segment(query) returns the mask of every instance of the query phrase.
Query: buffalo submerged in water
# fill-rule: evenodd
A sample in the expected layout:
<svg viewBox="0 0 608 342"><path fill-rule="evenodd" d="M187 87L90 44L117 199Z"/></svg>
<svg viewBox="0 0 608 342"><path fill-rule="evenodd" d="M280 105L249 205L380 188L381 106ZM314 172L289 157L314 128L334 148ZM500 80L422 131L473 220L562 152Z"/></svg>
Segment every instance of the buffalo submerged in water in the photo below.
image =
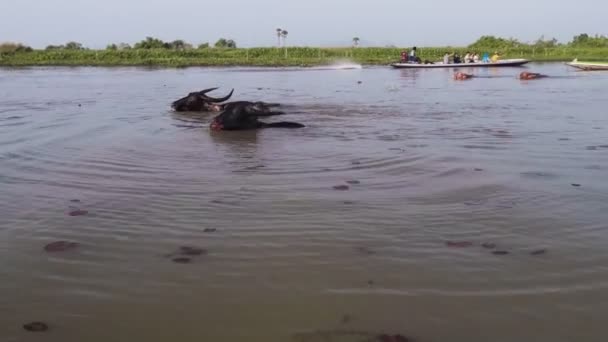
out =
<svg viewBox="0 0 608 342"><path fill-rule="evenodd" d="M208 93L219 88L209 88L198 92L191 92L186 96L173 102L171 105L172 109L178 112L198 111L219 112L224 108L220 103L229 100L234 92L233 88L228 95L220 98L209 97L207 94Z"/></svg>
<svg viewBox="0 0 608 342"><path fill-rule="evenodd" d="M209 88L198 92L192 92L180 99L173 102L171 106L175 111L184 112L204 111L209 112L222 112L213 119L210 125L211 130L215 131L228 130L245 130L265 128L300 128L305 126L299 123L289 122L284 122L266 123L259 121L259 117L265 117L286 114L281 111L274 111L272 109L281 105L274 103L243 101L238 101L223 103L222 102L227 101L232 96L234 89L227 95L221 98L214 98L206 94L219 88Z"/></svg>
<svg viewBox="0 0 608 342"><path fill-rule="evenodd" d="M219 88L214 87L195 92L191 92L186 96L175 101L171 105L172 109L178 112L222 112L228 104L241 102L240 101L223 103L232 97L234 90L233 88L228 95L220 98L214 98L206 94ZM264 106L269 108L279 106L279 104L274 104L262 102L256 102L257 107L261 107Z"/></svg>
<svg viewBox="0 0 608 342"><path fill-rule="evenodd" d="M265 123L258 120L261 117L267 117L285 114L284 112L278 111L273 111L272 108L278 106L277 104L270 104L259 102L240 101L225 104L223 112L214 118L210 124L210 129L214 131L231 130L247 130L265 128L301 128L306 126L299 123L291 122L283 122Z"/></svg>

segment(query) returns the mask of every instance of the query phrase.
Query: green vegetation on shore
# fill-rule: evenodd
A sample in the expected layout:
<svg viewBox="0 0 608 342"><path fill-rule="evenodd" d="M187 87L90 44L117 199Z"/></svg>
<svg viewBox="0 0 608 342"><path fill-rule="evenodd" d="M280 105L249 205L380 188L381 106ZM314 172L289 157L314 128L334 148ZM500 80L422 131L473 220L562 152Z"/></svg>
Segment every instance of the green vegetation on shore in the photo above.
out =
<svg viewBox="0 0 608 342"><path fill-rule="evenodd" d="M308 66L328 64L341 60L345 60L366 65L384 65L398 60L402 50L410 48L384 47L349 47L327 48L300 47L236 48L236 41L221 38L212 49L207 43L201 44L196 48L183 41L165 42L150 37L132 46L125 44L111 44L104 50L95 50L87 49L77 42L71 42L61 46L50 46L43 50L34 50L22 44L0 44L0 66L165 66L172 67L205 66ZM423 60L440 61L445 52L457 52L463 55L468 51L474 51L479 53L499 51L503 58L524 58L536 61L569 61L575 58L592 61L608 61L608 37L600 36L593 37L583 34L575 37L569 44L561 44L554 40L539 40L533 44L524 44L512 39L507 39L485 36L467 47L418 47L418 55Z"/></svg>

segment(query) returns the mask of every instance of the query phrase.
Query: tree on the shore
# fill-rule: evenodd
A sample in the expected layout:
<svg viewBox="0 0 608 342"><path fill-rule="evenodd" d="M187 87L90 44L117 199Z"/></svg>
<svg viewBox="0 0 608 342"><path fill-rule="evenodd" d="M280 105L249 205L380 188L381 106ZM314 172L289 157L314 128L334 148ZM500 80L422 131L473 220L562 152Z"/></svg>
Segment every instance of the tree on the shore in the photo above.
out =
<svg viewBox="0 0 608 342"><path fill-rule="evenodd" d="M168 48L168 43L166 43L159 39L151 37L146 37L146 39L139 42L134 45L135 50L136 49L159 49Z"/></svg>
<svg viewBox="0 0 608 342"><path fill-rule="evenodd" d="M69 42L64 45L49 45L44 49L48 51L55 50L86 50L86 49L82 44L77 42L73 41Z"/></svg>
<svg viewBox="0 0 608 342"><path fill-rule="evenodd" d="M353 41L353 45L354 47L358 47L360 40L360 38L358 37L354 37L352 41Z"/></svg>
<svg viewBox="0 0 608 342"><path fill-rule="evenodd" d="M276 31L278 42L278 47L282 46L281 45L282 30L283 31L281 28L277 28Z"/></svg>
<svg viewBox="0 0 608 342"><path fill-rule="evenodd" d="M0 54L3 53L28 52L34 51L31 47L24 45L20 43L14 43L6 42L8 43L4 43L0 44Z"/></svg>
<svg viewBox="0 0 608 342"><path fill-rule="evenodd" d="M608 47L608 37L601 35L596 35L594 38L585 33L578 35L574 37L570 45L577 47Z"/></svg>
<svg viewBox="0 0 608 342"><path fill-rule="evenodd" d="M281 33L281 35L283 39L283 46L286 47L286 39L288 35L288 31L286 30L282 30Z"/></svg>
<svg viewBox="0 0 608 342"><path fill-rule="evenodd" d="M533 46L537 48L552 48L556 47L560 45L555 37L549 40L544 40L544 35L534 42Z"/></svg>
<svg viewBox="0 0 608 342"><path fill-rule="evenodd" d="M210 45L207 41L206 43L203 43L198 45L198 49L205 49L210 47Z"/></svg>
<svg viewBox="0 0 608 342"><path fill-rule="evenodd" d="M67 43L66 42L65 49L68 50L85 50L85 49L81 43L71 41Z"/></svg>
<svg viewBox="0 0 608 342"><path fill-rule="evenodd" d="M517 40L513 38L506 39L504 38L492 36L481 36L477 41L472 44L468 46L468 48L475 49L485 48L488 49L498 49L513 48L518 47L523 44Z"/></svg>
<svg viewBox="0 0 608 342"><path fill-rule="evenodd" d="M220 38L215 44L214 46L217 48L236 48L237 46L235 41L231 39Z"/></svg>

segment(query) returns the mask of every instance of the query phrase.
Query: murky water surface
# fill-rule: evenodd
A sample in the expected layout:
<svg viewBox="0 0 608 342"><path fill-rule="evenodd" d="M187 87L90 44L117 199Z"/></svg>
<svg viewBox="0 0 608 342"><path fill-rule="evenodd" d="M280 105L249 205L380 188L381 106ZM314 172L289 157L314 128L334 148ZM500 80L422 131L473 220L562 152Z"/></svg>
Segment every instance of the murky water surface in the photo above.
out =
<svg viewBox="0 0 608 342"><path fill-rule="evenodd" d="M417 341L578 341L606 341L605 319L608 309L608 73L577 72L562 64L531 64L527 67L471 71L482 77L463 82L452 80L452 70L394 70L387 68L365 68L361 70L233 69L41 68L0 70L0 337L3 342L210 341L371 341L380 333L401 334ZM216 97L235 87L234 99L280 101L288 114L279 119L304 123L304 129L211 133L207 127L212 114L174 114L168 104L191 91L218 86ZM524 69L546 73L554 78L525 82L515 78ZM25 331L22 324L34 321L46 322L50 330L38 333ZM45 245L57 241L75 242L70 244Z"/></svg>

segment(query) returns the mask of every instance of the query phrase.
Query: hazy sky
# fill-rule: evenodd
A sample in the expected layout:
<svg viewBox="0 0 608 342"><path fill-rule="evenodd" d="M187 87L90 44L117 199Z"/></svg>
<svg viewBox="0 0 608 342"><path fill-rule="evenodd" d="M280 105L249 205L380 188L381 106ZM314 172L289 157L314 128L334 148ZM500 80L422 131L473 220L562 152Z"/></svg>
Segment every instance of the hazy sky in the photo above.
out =
<svg viewBox="0 0 608 342"><path fill-rule="evenodd" d="M15 0L0 0L0 41L19 41L38 48L51 44L62 44L68 41L78 41L91 48L105 47L109 43L133 43L150 35L165 40L183 39L191 43L214 42L221 37L234 39L240 47L276 45L275 28L280 27L289 31L288 44L317 46L348 45L354 36L361 37L361 45L433 46L466 45L486 34L517 38L523 41L532 41L543 35L547 38L553 37L566 42L579 33L608 34L608 27L605 23L608 12L608 1L598 0L557 1L553 0L512 0L506 1L484 0L301 0L297 1L281 0Z"/></svg>

